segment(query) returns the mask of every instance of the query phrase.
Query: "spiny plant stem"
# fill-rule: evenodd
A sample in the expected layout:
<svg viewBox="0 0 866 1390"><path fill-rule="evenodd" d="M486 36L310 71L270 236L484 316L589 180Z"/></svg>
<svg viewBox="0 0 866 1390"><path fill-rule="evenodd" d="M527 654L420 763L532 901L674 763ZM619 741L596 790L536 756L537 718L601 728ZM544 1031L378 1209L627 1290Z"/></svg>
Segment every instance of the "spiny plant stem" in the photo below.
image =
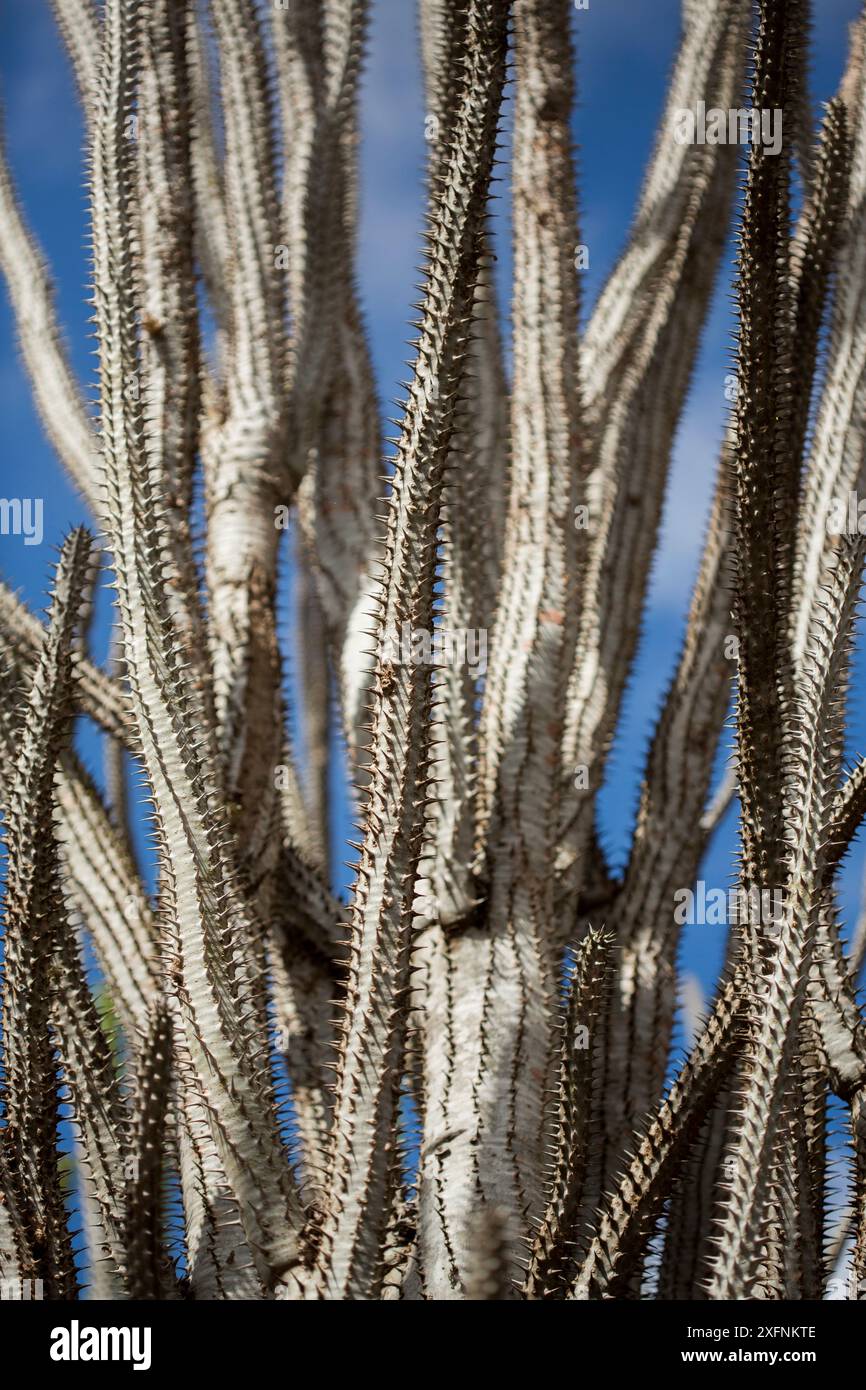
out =
<svg viewBox="0 0 866 1390"><path fill-rule="evenodd" d="M46 437L102 532L113 577L115 631L106 670L92 657L84 607L96 569L86 532L64 542L47 626L0 580L0 802L6 834L0 1136L0 1278L42 1280L48 1297L343 1300L812 1299L825 1295L840 1250L855 1298L866 1288L866 1033L857 984L866 930L846 949L838 879L866 813L866 758L846 764L849 663L866 542L846 508L866 487L866 16L855 24L844 81L815 128L807 84L810 8L806 0L685 0L668 96L627 244L584 324L574 131L576 26L568 0L418 0L426 101L427 211L410 375L386 459L357 258L362 83L372 9L366 1L51 0L81 101L88 152L99 413L91 420L12 167L0 151L0 254L26 374ZM648 743L632 834L620 868L608 855L598 813L612 746L633 676L677 434L735 208L738 142L682 137L699 104L740 116L751 52L752 107L782 124L780 147L752 128L739 226L734 397L681 650ZM727 910L723 967L682 1057L672 1055L681 990L682 908L734 792L739 795L738 911ZM509 164L513 241L510 324L499 318L498 162ZM838 1144L827 1121L832 1096L843 1108L851 1146L851 1207L827 1225ZM345 772L358 825L350 902L334 889ZM78 713L106 749L104 792L69 741ZM729 772L712 784L733 685L735 746ZM79 1212L89 1267L78 1277L72 1210ZM513 141L499 144L513 63Z"/></svg>

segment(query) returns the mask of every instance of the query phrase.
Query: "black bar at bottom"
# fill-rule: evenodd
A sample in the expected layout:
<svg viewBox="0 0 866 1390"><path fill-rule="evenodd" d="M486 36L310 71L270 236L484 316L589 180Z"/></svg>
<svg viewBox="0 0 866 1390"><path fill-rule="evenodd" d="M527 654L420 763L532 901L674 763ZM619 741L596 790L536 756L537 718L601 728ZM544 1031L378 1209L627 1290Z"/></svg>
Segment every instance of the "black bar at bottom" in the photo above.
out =
<svg viewBox="0 0 866 1390"><path fill-rule="evenodd" d="M657 1303L463 1304L451 1324L451 1305L358 1305L319 1303L63 1303L7 1300L0 1302L0 1341L6 1358L24 1354L28 1369L49 1381L96 1380L128 1374L165 1376L195 1390L204 1377L245 1377L241 1390L317 1375L331 1384L338 1375L351 1387L359 1378L395 1378L410 1386L415 1375L482 1376L484 1385L501 1373L504 1386L522 1380L535 1360L538 1377L546 1381L632 1371L665 1376L672 1370L699 1379L707 1368L758 1371L772 1384L777 1372L803 1368L825 1376L851 1367L854 1348L862 1342L863 1309L853 1302L797 1303Z"/></svg>

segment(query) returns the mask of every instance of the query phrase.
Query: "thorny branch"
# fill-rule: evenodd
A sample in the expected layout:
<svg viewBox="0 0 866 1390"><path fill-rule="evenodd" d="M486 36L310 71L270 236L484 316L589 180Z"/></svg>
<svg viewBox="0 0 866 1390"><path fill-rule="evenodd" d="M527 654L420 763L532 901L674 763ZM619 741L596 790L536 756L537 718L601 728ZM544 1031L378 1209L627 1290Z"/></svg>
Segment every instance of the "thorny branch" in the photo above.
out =
<svg viewBox="0 0 866 1390"><path fill-rule="evenodd" d="M804 0L687 0L665 109L627 245L583 327L575 151L575 42L569 0L419 0L429 146L424 251L410 373L387 457L357 275L359 104L369 16L367 0L294 0L288 7L222 0L51 0L85 115L98 393L95 415L75 380L45 261L0 149L0 261L43 430L103 536L114 594L115 662L105 671L90 656L84 609L95 571L91 538L79 529L62 546L46 625L0 584L0 789L6 844L0 1141L0 1278L41 1278L50 1298L80 1294L60 1155L68 1106L92 1287L113 1298L498 1299L821 1297L850 1229L850 1296L866 1298L866 1034L857 991L866 927L845 956L836 900L837 874L866 814L866 761L844 766L846 695L865 540L827 520L866 480L866 15L856 23L841 91L814 128L807 88L809 8ZM608 867L596 823L597 801L636 655L674 444L726 239L737 220L736 393L679 659L649 742L632 841L621 874ZM674 912L735 789L739 793L739 902L780 895L780 914L733 914L716 995L686 1057L673 1061L682 922ZM513 93L511 367L492 272L494 187L508 83ZM781 146L675 139L676 122L700 104L736 114L751 87L751 109L781 117ZM344 735L358 823L354 885L344 907L330 891L337 729ZM844 1103L853 1151L851 1212L828 1230L826 1099ZM156 862L155 891L145 889L131 836L129 763L144 781ZM289 531L302 671L283 683L281 539ZM108 795L88 775L69 738L77 716L89 719L108 749ZM735 757L720 789L711 780L733 694ZM182 1249L171 1236L165 1194L170 1181L182 1195ZM484 641L481 665L455 636Z"/></svg>

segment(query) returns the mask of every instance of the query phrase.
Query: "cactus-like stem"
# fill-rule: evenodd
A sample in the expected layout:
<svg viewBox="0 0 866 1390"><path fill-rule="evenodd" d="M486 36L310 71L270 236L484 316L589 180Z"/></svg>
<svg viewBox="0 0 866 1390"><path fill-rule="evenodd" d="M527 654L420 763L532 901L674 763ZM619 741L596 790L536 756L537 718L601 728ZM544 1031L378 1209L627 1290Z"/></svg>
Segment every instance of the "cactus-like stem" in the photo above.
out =
<svg viewBox="0 0 866 1390"><path fill-rule="evenodd" d="M376 632L378 643L371 703L371 780L364 792L364 838L353 902L345 1022L338 1056L336 1097L328 1187L330 1198L320 1233L319 1282L323 1292L371 1296L382 1282L379 1243L392 1206L397 1179L396 1122L404 1058L413 914L429 772L429 715L432 691L429 668L401 658L398 644L404 627L430 633L434 622L434 587L443 480L463 374L505 68L506 4L493 8L476 0L452 0L459 71L454 120L440 178L432 192L417 360L399 438L383 556L383 576Z"/></svg>
<svg viewBox="0 0 866 1390"><path fill-rule="evenodd" d="M171 1297L173 1279L163 1236L166 1133L171 1095L172 1060L170 1018L164 1002L154 1002L148 1020L147 1032L139 1052L138 1073L135 1084L135 1130L131 1140L127 1198L128 1284L130 1296L136 1299Z"/></svg>
<svg viewBox="0 0 866 1390"><path fill-rule="evenodd" d="M596 1200L609 1186L620 1166L635 1124L658 1102L663 1085L676 1005L676 959L680 936L675 908L677 891L692 889L706 842L699 815L708 791L716 747L730 698L731 664L726 658L725 641L730 625L729 563L730 559L727 508L727 454L723 451L716 494L681 657L650 746L629 862L605 925L616 934L614 986L605 1025L601 1121L603 1158Z"/></svg>
<svg viewBox="0 0 866 1390"><path fill-rule="evenodd" d="M192 5L188 11L188 26L186 38L187 66L192 111L191 154L195 215L196 252L216 325L217 356L221 366L225 365L231 316L229 301L229 273L230 249L225 200L224 172L218 149L212 72L208 48L208 36L204 29L200 8Z"/></svg>
<svg viewBox="0 0 866 1390"><path fill-rule="evenodd" d="M289 298L293 335L287 375L292 405L289 466L293 476L304 476L298 499L298 514L339 683L344 726L352 762L360 759L370 666L365 632L371 615L369 566L376 554L376 499L380 493L379 423L375 384L352 271L357 212L356 186L357 95L367 22L367 0L334 0L323 8L305 1L274 17L274 39L285 157L282 213L288 263Z"/></svg>
<svg viewBox="0 0 866 1390"><path fill-rule="evenodd" d="M866 20L862 16L853 27L850 58L838 97L847 109L847 125L850 132L851 160L844 220L840 232L840 247L823 388L818 405L800 507L795 574L801 597L794 632L794 655L800 660L808 634L809 604L816 590L822 586L838 545L841 527L832 509L846 506L850 490L862 490L866 467L866 455L858 428L866 384L866 341L863 298L859 289L866 266L863 231L866 226L866 65L864 59Z"/></svg>
<svg viewBox="0 0 866 1390"><path fill-rule="evenodd" d="M3 138L0 129L0 264L12 301L23 358L32 383L34 397L45 432L93 514L98 516L99 500L98 442L83 403L81 392L68 361L53 300L53 289L40 251L26 224L7 163Z"/></svg>
<svg viewBox="0 0 866 1390"><path fill-rule="evenodd" d="M851 1287L854 1291L852 1296L859 1301L866 1301L866 1112L866 1090L860 1089L851 1101L851 1126L854 1142L855 1163L853 1212L855 1232L855 1242L849 1279Z"/></svg>
<svg viewBox="0 0 866 1390"><path fill-rule="evenodd" d="M544 0L515 7L518 87L515 120L515 375L511 414L512 476L500 596L480 718L486 759L482 774L495 793L487 849L488 898L478 922L440 931L431 963L431 1000L424 1088L426 1107L421 1204L422 1262L432 1297L458 1296L465 1283L471 1209L480 1199L506 1212L512 1240L519 1242L529 1219L541 1217L544 1205L543 1156L546 1141L545 1088L552 1084L554 1060L553 998L558 965L549 934L553 910L553 829L557 815L559 721L576 635L574 594L580 553L573 513L584 463L577 367L578 282L573 250L577 235L570 119L573 80L566 5ZM513 1279L519 1279L518 1246L513 1247Z"/></svg>
<svg viewBox="0 0 866 1390"><path fill-rule="evenodd" d="M94 0L51 0L58 26L71 61L79 96L87 122L92 121L98 96L100 55L101 51L101 29L99 13Z"/></svg>
<svg viewBox="0 0 866 1390"><path fill-rule="evenodd" d="M525 1287L526 1297L549 1297L569 1287L576 1273L578 1217L585 1188L590 1155L591 1126L596 1102L596 1091L602 1079L598 1063L603 1043L601 1023L610 988L610 952L614 937L590 929L581 942L569 971L565 1009L560 1026L558 1074L555 1101L554 1147L546 1211L533 1243Z"/></svg>
<svg viewBox="0 0 866 1390"><path fill-rule="evenodd" d="M797 716L804 728L791 738L789 807L791 863L785 879L786 913L776 942L767 947L758 944L759 959L763 954L763 984L739 1080L733 1139L727 1155L732 1180L719 1226L720 1245L712 1276L712 1296L780 1296L781 1264L774 1249L778 1242L778 1185L784 1169L779 1153L799 1100L791 1085L814 950L822 866L823 825L831 790L827 771L832 772L832 727L838 690L844 683L851 615L861 574L864 550L862 537L841 554L833 590L828 596L827 611L818 610L812 638L816 669L805 674Z"/></svg>
<svg viewBox="0 0 866 1390"><path fill-rule="evenodd" d="M732 148L675 143L672 129L678 113L709 97L722 109L737 105L745 64L748 8L715 0L685 29L654 156L648 172L630 244L600 298L581 345L586 368L586 416L593 447L593 466L578 504L588 553L580 600L581 623L564 719L561 871L567 891L560 915L566 937L573 929L574 895L579 891L580 867L592 812L592 795L573 795L575 769L585 770L593 793L601 783L603 759L612 739L639 632L641 604L660 517L672 441L688 388L691 358L708 308L734 190L737 165Z"/></svg>
<svg viewBox="0 0 866 1390"><path fill-rule="evenodd" d="M72 533L64 547L55 579L51 624L30 684L6 812L6 848L8 856L4 925L4 957L2 1008L5 1125L1 1137L10 1208L17 1212L16 1253L22 1277L43 1279L48 1297L72 1298L76 1285L71 1240L67 1225L59 1164L58 1129L61 1114L52 1004L62 985L55 972L55 959L64 959L69 932L61 886L57 847L52 824L53 789L57 760L72 725L73 643L91 558L91 539L84 530Z"/></svg>
<svg viewBox="0 0 866 1390"><path fill-rule="evenodd" d="M274 609L279 532L276 509L282 499L280 482L286 444L285 365L285 272L278 265L280 235L270 94L263 32L257 12L239 0L214 0L212 10L218 44L225 137L224 193L229 254L228 302L230 325L224 386L217 406L221 417L204 452L208 530L207 570L215 699L226 785L235 810L246 872L256 884L273 869L273 834L277 813L275 769L280 760L280 667Z"/></svg>
<svg viewBox="0 0 866 1390"><path fill-rule="evenodd" d="M572 1287L571 1296L580 1299L613 1295L625 1285L643 1251L662 1204L667 1184L678 1175L729 1073L742 1038L744 978L736 974L728 980L705 1027L657 1113L637 1135L634 1150L613 1193L605 1196L593 1225L586 1253Z"/></svg>
<svg viewBox="0 0 866 1390"><path fill-rule="evenodd" d="M216 756L200 696L184 663L166 588L168 528L149 464L140 394L134 387L140 372L131 271L130 218L135 206L134 146L125 136L138 74L139 6L126 0L112 0L106 11L99 114L93 143L92 210L95 296L99 336L102 439L107 498L106 525L115 570L130 695L141 740L141 755L153 792L161 867L163 967L174 981L172 1017L191 1150L207 1172L226 1175L215 1257L227 1282L232 1264L247 1241L263 1283L273 1289L296 1261L300 1210L277 1133L266 1041L256 1030L260 930L235 878L235 852L220 795Z"/></svg>
<svg viewBox="0 0 866 1390"><path fill-rule="evenodd" d="M122 688L100 669L83 657L78 663L77 682L78 696L83 708L104 730L128 745L134 741L129 722L127 707ZM0 648L7 658L21 664L22 673L29 671L40 655L44 634L43 625L0 579Z"/></svg>
<svg viewBox="0 0 866 1390"><path fill-rule="evenodd" d="M172 0L157 0L149 6L142 28L142 67L134 140L138 150L140 241L143 252L138 259L138 307L141 318L141 369L148 429L147 440L149 464L164 493L164 512L169 531L171 556L176 573L170 593L184 643L205 695L209 693L204 622L199 599L199 584L190 531L200 406L199 339L194 252L194 209L191 146L192 109L189 94L187 43L191 4Z"/></svg>
<svg viewBox="0 0 866 1390"><path fill-rule="evenodd" d="M7 846L0 1072L0 1279L42 1279L50 1298L488 1300L822 1298L845 1256L855 1298L866 1289L866 1025L857 986L866 925L844 946L840 871L866 816L866 757L849 764L849 657L866 547L857 494L866 491L866 17L856 22L840 91L815 123L808 82L811 0L682 0L679 46L630 236L584 326L581 281L596 248L580 241L574 153L575 29L569 0L419 0L428 219L410 378L386 461L356 258L361 206L362 73L375 9L365 0L50 0L79 95L88 150L99 418L92 420L66 353L48 273L0 149L0 257L29 384L47 437L101 526L115 591L114 638L104 670L87 651L95 562L85 533L64 544L47 626L0 580L0 796ZM627 851L607 847L609 756L636 661L675 442L734 208L739 143L749 146L740 222L731 418L681 650L652 731ZM740 801L738 895L704 1024L678 961L691 888L733 797ZM850 1116L851 1203L829 1241L838 1106ZM359 822L350 902L330 891L335 834L347 809ZM498 259L497 163L510 166L513 257ZM103 751L104 792L68 738L79 713ZM735 676L735 755L711 786ZM23 499L4 498L2 531L26 531ZM686 985L686 1055L673 1065L680 985ZM513 139L499 141L511 55ZM511 272L511 340L496 308Z"/></svg>

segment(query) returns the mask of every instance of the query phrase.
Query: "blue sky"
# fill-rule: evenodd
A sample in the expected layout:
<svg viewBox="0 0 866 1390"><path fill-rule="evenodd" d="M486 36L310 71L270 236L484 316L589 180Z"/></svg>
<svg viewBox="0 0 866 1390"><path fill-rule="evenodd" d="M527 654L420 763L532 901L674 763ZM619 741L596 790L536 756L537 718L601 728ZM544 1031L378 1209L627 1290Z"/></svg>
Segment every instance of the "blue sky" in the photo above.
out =
<svg viewBox="0 0 866 1390"><path fill-rule="evenodd" d="M372 0L372 34L362 98L362 186L359 279L383 404L388 406L404 373L405 341L418 260L424 157L423 106L414 0ZM590 305L623 246L659 115L678 34L680 0L590 0L590 9L576 13L579 102L575 123L580 169L581 239L591 248L584 303ZM69 74L47 0L3 0L0 10L0 88L10 156L27 213L56 276L59 309L76 370L85 384L93 381L92 340L88 337L86 229L82 127ZM680 428L638 668L631 685L603 799L602 815L606 838L615 861L621 864L636 800L638 771L657 707L676 656L708 506L713 467L725 416L724 384L732 325L730 309L731 255L720 281L685 416ZM45 498L45 545L25 547L19 537L0 537L0 570L34 606L42 606L52 551L69 525L85 518L42 433L17 354L8 302L0 290L0 403L3 494ZM817 102L833 95L843 64L847 25L858 12L858 0L815 0L813 92ZM684 943L683 966L708 987L722 947L717 928L695 928ZM727 886L732 872L733 832L729 825L711 854L703 876L712 885ZM860 655L852 707L852 748L866 748L866 669ZM507 293L508 253L507 200L504 195L497 218L501 289ZM853 856L846 872L843 901L850 917L856 901L860 856ZM105 622L97 627L97 643L104 643Z"/></svg>

